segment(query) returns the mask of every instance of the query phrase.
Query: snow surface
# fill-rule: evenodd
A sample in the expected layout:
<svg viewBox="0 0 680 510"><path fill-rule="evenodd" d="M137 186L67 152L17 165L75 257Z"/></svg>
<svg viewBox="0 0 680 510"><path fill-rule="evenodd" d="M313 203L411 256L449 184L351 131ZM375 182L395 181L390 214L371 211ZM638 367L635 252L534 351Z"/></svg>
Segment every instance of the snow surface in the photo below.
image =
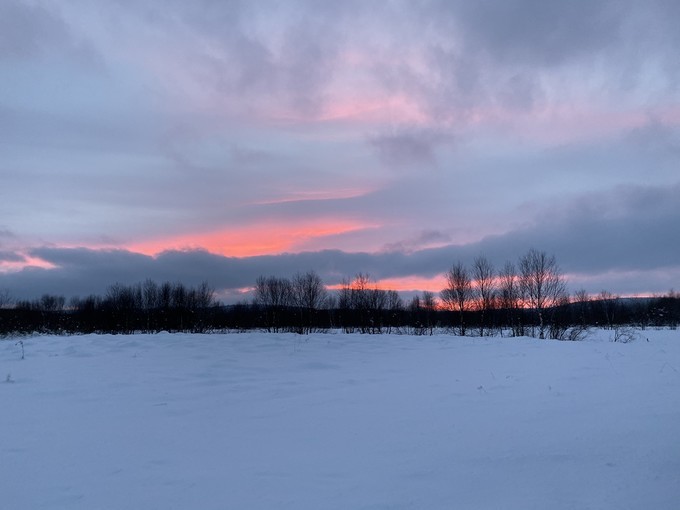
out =
<svg viewBox="0 0 680 510"><path fill-rule="evenodd" d="M39 337L25 339L25 360L16 339L0 340L0 507L4 509L505 509L680 509L680 331L641 331L637 340L626 345L607 341L612 332L600 331L586 342L563 342L529 339L343 335L319 334L303 337L288 334L170 335Z"/></svg>

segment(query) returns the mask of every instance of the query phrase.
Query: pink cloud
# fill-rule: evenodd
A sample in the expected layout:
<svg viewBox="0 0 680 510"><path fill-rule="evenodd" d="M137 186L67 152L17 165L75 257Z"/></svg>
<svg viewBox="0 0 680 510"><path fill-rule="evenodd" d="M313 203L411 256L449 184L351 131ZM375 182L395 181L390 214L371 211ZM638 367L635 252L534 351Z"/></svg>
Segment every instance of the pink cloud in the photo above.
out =
<svg viewBox="0 0 680 510"><path fill-rule="evenodd" d="M242 227L218 230L210 232L180 235L129 244L126 248L132 251L150 255L154 255L166 250L175 249L204 249L213 253L236 257L243 257L274 254L299 251L296 247L305 242L315 238L341 234L361 230L370 226L359 221L345 220L313 219L305 221L297 221L293 224L275 221Z"/></svg>
<svg viewBox="0 0 680 510"><path fill-rule="evenodd" d="M5 273L17 271L30 267L44 269L53 269L57 266L39 258L24 254L23 256L23 260L9 261L0 261L0 273Z"/></svg>

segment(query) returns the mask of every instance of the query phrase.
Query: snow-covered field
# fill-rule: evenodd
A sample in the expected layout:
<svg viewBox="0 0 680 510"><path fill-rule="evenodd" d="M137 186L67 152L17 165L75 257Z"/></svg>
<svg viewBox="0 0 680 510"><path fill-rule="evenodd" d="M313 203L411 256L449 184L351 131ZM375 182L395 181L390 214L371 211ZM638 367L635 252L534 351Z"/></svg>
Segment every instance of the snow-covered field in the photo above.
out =
<svg viewBox="0 0 680 510"><path fill-rule="evenodd" d="M649 331L628 345L608 342L611 332L601 331L588 341L574 343L528 339L341 335L321 334L305 337L267 334L40 337L25 339L25 360L15 339L0 340L0 508L11 510L46 509L523 509L680 509L680 331Z"/></svg>

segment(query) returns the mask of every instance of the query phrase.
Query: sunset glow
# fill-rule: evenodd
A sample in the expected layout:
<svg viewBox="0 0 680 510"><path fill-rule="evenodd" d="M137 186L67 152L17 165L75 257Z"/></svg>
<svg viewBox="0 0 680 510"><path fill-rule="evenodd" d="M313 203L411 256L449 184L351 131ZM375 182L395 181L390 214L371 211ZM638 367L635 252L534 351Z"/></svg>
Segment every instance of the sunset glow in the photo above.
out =
<svg viewBox="0 0 680 510"><path fill-rule="evenodd" d="M400 291L428 291L434 293L438 299L440 291L444 289L446 285L445 276L443 274L428 278L412 276L413 277L390 278L382 279L376 282L378 288L388 290L388 289Z"/></svg>
<svg viewBox="0 0 680 510"><path fill-rule="evenodd" d="M47 292L98 293L113 281L132 282L150 277L212 282L220 295L239 296L263 273L285 276L314 269L330 287L357 273L370 274L379 286L411 293L442 290L442 274L458 261L469 266L481 253L500 266L535 248L554 255L570 280L570 290L609 291L619 295L649 295L680 287L680 174L680 95L677 66L680 43L674 22L680 14L675 2L540 2L524 0L489 2L269 2L139 2L8 0L0 3L0 128L2 135L0 222L0 289L27 298Z"/></svg>
<svg viewBox="0 0 680 510"><path fill-rule="evenodd" d="M299 251L299 247L305 242L314 239L334 235L348 233L372 227L370 225L347 221L320 221L300 222L293 225L273 221L266 223L243 228L229 229L206 233L185 235L174 238L161 239L127 246L132 251L149 255L154 255L167 250L206 250L213 253L231 257L248 257L262 255L270 255L287 252Z"/></svg>

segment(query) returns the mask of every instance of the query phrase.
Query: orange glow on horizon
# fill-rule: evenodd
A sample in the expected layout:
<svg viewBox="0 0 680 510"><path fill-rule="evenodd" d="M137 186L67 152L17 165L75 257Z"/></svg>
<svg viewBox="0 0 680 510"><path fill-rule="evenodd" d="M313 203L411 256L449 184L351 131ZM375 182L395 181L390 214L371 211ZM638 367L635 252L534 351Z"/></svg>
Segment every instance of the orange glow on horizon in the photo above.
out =
<svg viewBox="0 0 680 510"><path fill-rule="evenodd" d="M405 291L416 291L420 292L425 291L433 292L437 297L441 290L445 288L446 284L444 273L436 276L429 278L413 276L399 277L383 279L377 282L379 288L388 290Z"/></svg>
<svg viewBox="0 0 680 510"><path fill-rule="evenodd" d="M377 288L381 290L394 290L400 292L413 291L417 292L428 291L434 293L437 297L441 290L445 288L446 283L444 273L430 278L414 276L387 278L369 282L369 288ZM342 288L342 284L327 285L328 290L338 290Z"/></svg>

